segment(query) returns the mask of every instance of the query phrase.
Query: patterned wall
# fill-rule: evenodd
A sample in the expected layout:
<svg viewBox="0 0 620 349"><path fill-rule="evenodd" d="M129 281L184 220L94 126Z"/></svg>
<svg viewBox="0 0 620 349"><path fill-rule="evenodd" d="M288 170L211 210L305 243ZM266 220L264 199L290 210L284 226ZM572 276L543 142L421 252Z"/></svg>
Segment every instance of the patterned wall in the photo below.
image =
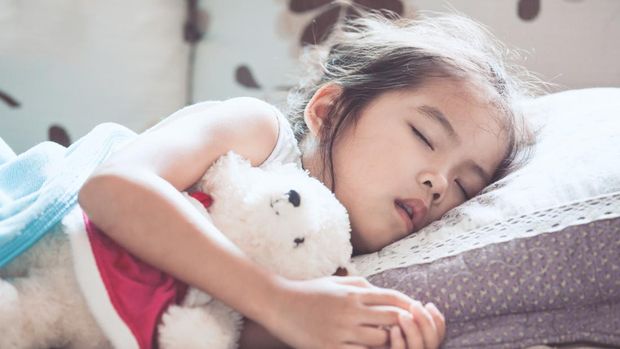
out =
<svg viewBox="0 0 620 349"><path fill-rule="evenodd" d="M188 46L182 39L182 30L187 10L184 2L167 0L114 0L98 1L76 0L30 0L26 1L0 0L0 135L17 153L49 138L65 145L86 133L97 124L106 121L118 122L136 130L144 129L153 119L167 115L186 103L187 59Z"/></svg>
<svg viewBox="0 0 620 349"><path fill-rule="evenodd" d="M486 25L509 46L523 50L525 60L520 62L547 80L557 84L557 89L620 85L620 20L620 0L453 0L449 1L421 0L255 0L251 9L244 0L137 0L94 2L83 0L32 0L26 3L0 0L0 136L19 153L46 138L66 145L100 122L115 121L141 131L185 104L196 101L246 95L262 98L279 105L285 104L286 91L293 85L298 72L297 57L305 46L320 42L329 36L334 24L357 14L352 5L390 10L412 18L420 11L457 11L470 16Z"/></svg>
<svg viewBox="0 0 620 349"><path fill-rule="evenodd" d="M208 28L202 40L196 43L196 62L193 86L193 100L222 99L237 95L252 95L279 104L284 104L286 91L294 81L297 66L296 61L302 47L326 39L335 23L355 15L352 4L375 8L386 8L412 18L419 11L456 11L468 15L486 25L503 41L520 52L523 59L520 63L555 85L554 90L599 86L620 86L620 47L617 43L620 36L620 0L519 0L485 1L453 0L449 2L430 0L345 1L335 0L282 0L268 1L251 12L224 0L200 1L197 10L203 18L209 18Z"/></svg>

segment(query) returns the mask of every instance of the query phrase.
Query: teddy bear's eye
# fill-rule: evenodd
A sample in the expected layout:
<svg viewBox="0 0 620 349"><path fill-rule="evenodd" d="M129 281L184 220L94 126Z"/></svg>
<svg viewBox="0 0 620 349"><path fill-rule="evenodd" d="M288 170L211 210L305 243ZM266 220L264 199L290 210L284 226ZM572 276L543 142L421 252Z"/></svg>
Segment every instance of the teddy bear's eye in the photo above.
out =
<svg viewBox="0 0 620 349"><path fill-rule="evenodd" d="M300 204L300 195L295 190L291 190L287 193L288 199L288 200L294 207L298 207Z"/></svg>

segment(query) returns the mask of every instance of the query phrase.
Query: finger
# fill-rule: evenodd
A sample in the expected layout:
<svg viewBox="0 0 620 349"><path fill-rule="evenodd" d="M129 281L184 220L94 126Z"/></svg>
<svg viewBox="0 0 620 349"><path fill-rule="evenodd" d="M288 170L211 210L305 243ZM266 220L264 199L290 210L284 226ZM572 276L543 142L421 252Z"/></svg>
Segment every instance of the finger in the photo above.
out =
<svg viewBox="0 0 620 349"><path fill-rule="evenodd" d="M425 307L433 318L437 329L439 339L439 343L440 343L444 340L445 336L446 327L445 324L445 318L444 316L437 308L433 303L426 303Z"/></svg>
<svg viewBox="0 0 620 349"><path fill-rule="evenodd" d="M374 326L361 326L354 330L352 334L353 338L349 341L355 343L373 347L378 346L382 346L388 343L388 332L384 329Z"/></svg>
<svg viewBox="0 0 620 349"><path fill-rule="evenodd" d="M399 320L398 319L399 315L404 315L409 314L409 312L397 307L391 306L371 306L369 307L365 307L362 312L357 318L360 324L365 325L377 326L381 326L398 325Z"/></svg>
<svg viewBox="0 0 620 349"><path fill-rule="evenodd" d="M366 279L362 277L354 276L349 276L347 277L336 277L335 280L340 283L355 286L367 288L374 288L374 286Z"/></svg>
<svg viewBox="0 0 620 349"><path fill-rule="evenodd" d="M419 301L415 301L410 310L417 325L421 333L423 340L425 349L436 349L439 345L440 340L438 332L436 326L432 317L428 310L422 306L422 305Z"/></svg>
<svg viewBox="0 0 620 349"><path fill-rule="evenodd" d="M419 330L417 325L410 314L405 315L400 315L399 320L400 326L404 334L408 349L424 349L424 345L422 336Z"/></svg>
<svg viewBox="0 0 620 349"><path fill-rule="evenodd" d="M403 335L399 326L392 326L390 332L390 349L407 349L406 346L405 339L404 341Z"/></svg>
<svg viewBox="0 0 620 349"><path fill-rule="evenodd" d="M345 343L339 348L346 349L368 349L368 347L356 344L346 343Z"/></svg>
<svg viewBox="0 0 620 349"><path fill-rule="evenodd" d="M363 304L369 305L391 305L399 307L407 311L409 311L410 306L413 304L413 300L407 296L397 291L388 289L377 288L363 292L360 298Z"/></svg>

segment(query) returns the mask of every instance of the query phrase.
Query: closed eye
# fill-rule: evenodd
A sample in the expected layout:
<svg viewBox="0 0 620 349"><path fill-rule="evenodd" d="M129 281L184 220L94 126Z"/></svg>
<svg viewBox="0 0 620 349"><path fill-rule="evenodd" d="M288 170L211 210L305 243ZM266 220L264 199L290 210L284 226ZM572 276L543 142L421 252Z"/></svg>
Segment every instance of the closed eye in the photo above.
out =
<svg viewBox="0 0 620 349"><path fill-rule="evenodd" d="M461 183L457 180L455 180L455 182L459 188L463 195L466 201L470 199L470 197L467 192L466 190Z"/></svg>
<svg viewBox="0 0 620 349"><path fill-rule="evenodd" d="M414 126L410 125L411 128L414 133L420 139L432 150L434 150L434 148L430 142L421 132L417 130Z"/></svg>

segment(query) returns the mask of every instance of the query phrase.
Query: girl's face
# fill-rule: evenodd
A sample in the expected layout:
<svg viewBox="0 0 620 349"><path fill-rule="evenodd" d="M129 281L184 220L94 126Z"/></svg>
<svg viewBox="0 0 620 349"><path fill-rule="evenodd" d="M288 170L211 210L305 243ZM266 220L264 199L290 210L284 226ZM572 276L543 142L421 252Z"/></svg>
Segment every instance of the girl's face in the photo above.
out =
<svg viewBox="0 0 620 349"><path fill-rule="evenodd" d="M377 97L362 111L357 122L341 132L335 143L333 151L334 173L336 181L336 196L348 210L352 229L352 241L356 254L376 251L440 218L445 212L467 200L486 186L506 151L507 143L495 109L466 85L448 79L434 79L415 89L388 92ZM338 90L321 88L306 107L306 121L314 136L318 133L326 108ZM303 156L304 167L327 184L317 150L310 149Z"/></svg>

